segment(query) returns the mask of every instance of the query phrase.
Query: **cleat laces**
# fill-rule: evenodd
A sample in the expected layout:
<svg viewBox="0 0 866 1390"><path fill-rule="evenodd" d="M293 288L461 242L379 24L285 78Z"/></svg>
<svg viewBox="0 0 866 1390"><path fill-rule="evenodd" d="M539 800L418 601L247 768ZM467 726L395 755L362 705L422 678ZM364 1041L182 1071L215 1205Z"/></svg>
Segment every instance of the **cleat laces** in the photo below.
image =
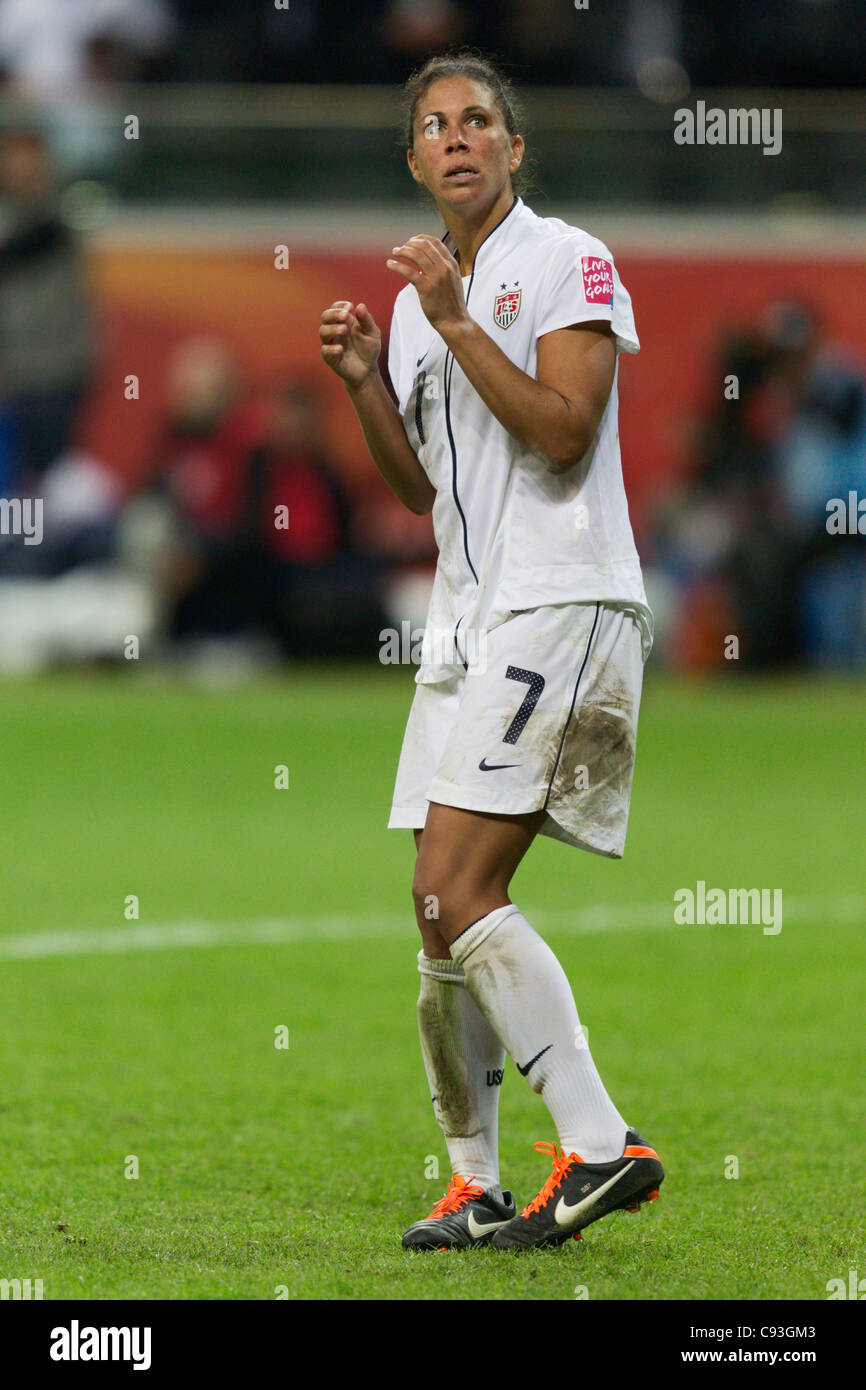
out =
<svg viewBox="0 0 866 1390"><path fill-rule="evenodd" d="M445 1195L435 1204L428 1219L433 1219L444 1216L457 1211L468 1202L483 1195L483 1188L474 1183L474 1178L465 1180L455 1173L452 1177Z"/></svg>
<svg viewBox="0 0 866 1390"><path fill-rule="evenodd" d="M583 1161L574 1153L567 1156L553 1143L539 1141L534 1144L535 1151L546 1154L554 1160L552 1173L533 1201L520 1213L525 1218L539 1211L548 1202L555 1191L560 1185L573 1163Z"/></svg>

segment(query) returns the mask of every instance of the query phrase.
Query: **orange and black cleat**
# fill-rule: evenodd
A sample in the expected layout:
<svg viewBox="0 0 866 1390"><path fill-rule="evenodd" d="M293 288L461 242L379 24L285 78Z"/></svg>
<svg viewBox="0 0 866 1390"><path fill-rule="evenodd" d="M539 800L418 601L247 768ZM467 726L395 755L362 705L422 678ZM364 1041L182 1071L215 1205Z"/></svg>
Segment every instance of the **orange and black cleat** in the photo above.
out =
<svg viewBox="0 0 866 1390"><path fill-rule="evenodd" d="M407 1249L438 1249L465 1248L489 1243L494 1233L509 1222L516 1214L516 1206L512 1194L495 1188L484 1189L471 1178L467 1180L455 1174L451 1179L447 1192L434 1206L429 1216L411 1225L402 1237L402 1246Z"/></svg>
<svg viewBox="0 0 866 1390"><path fill-rule="evenodd" d="M552 1173L533 1201L517 1216L497 1231L491 1241L491 1248L513 1250L560 1245L570 1238L580 1238L580 1233L586 1226L616 1210L636 1211L643 1202L657 1200L664 1170L656 1152L650 1148L636 1131L629 1129L627 1133L623 1154L619 1159L599 1164L587 1164L575 1153L566 1155L553 1144L541 1142L535 1144L536 1151L547 1153L554 1160Z"/></svg>

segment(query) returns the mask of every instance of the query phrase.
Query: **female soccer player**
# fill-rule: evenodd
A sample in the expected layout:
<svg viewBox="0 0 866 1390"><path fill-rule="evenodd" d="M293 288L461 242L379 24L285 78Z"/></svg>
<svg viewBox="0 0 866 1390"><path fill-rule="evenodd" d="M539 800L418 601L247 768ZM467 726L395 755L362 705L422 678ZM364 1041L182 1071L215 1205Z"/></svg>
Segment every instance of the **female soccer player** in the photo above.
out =
<svg viewBox="0 0 866 1390"><path fill-rule="evenodd" d="M394 249L385 264L406 283L395 300L387 357L396 406L378 370L381 334L364 302L336 301L321 315L321 356L346 384L373 459L396 495L416 514L432 513L439 554L415 694L400 758L390 825L414 829L418 848L413 891L421 936L419 1026L425 1069L454 1174L445 1197L402 1236L407 1249L489 1244L502 1250L559 1244L607 1213L655 1198L664 1172L656 1154L623 1119L605 1089L586 1043L569 983L557 958L508 897L512 875L538 833L605 856L623 855L642 674L653 632L622 483L617 421L617 355L639 351L630 302L605 245L582 230L535 214L514 191L524 153L511 86L492 62L464 51L431 59L407 82L407 156L411 177L431 194L447 230L442 239L420 233ZM553 1174L520 1213L499 1178L497 1109L506 1051L549 1109L560 1145L535 1144L553 1159Z"/></svg>

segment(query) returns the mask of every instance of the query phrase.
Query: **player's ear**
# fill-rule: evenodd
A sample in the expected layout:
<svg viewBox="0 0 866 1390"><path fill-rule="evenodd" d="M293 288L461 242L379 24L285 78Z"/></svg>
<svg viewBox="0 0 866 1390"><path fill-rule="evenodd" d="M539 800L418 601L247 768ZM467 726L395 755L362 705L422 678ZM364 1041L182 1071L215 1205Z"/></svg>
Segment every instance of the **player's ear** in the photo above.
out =
<svg viewBox="0 0 866 1390"><path fill-rule="evenodd" d="M417 162L415 157L414 150L410 148L407 151L407 162L412 176L415 181L420 184L424 183L423 177L418 169Z"/></svg>
<svg viewBox="0 0 866 1390"><path fill-rule="evenodd" d="M509 168L511 173L516 172L522 162L525 147L525 143L523 139L519 134L512 138L512 147Z"/></svg>

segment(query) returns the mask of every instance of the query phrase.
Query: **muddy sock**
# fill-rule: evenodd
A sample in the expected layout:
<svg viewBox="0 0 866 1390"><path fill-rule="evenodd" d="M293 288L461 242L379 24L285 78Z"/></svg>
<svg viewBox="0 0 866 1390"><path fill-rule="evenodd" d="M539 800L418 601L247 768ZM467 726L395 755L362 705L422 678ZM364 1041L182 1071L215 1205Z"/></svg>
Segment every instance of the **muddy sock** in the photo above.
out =
<svg viewBox="0 0 866 1390"><path fill-rule="evenodd" d="M418 1002L419 1035L436 1118L444 1136L453 1173L487 1188L499 1186L498 1133L498 1103L506 1051L465 987L462 969L452 960L429 959L420 951L418 958L421 986Z"/></svg>

